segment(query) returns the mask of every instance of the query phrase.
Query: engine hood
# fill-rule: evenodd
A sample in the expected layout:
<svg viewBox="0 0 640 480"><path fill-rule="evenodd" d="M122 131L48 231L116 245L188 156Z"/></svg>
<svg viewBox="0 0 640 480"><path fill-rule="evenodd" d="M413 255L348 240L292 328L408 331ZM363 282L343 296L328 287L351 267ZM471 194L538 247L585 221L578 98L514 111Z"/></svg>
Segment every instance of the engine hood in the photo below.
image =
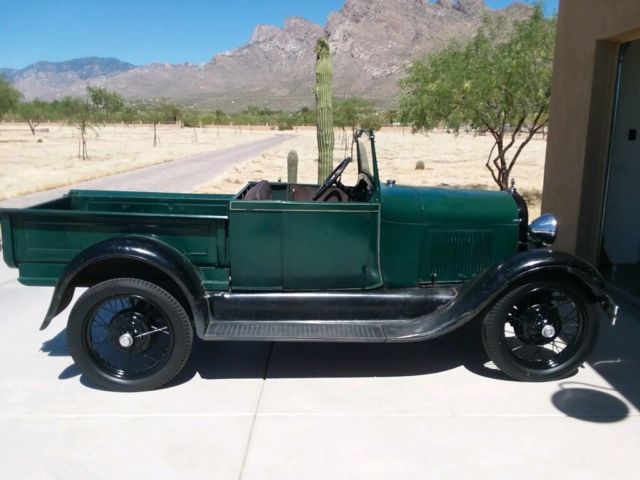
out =
<svg viewBox="0 0 640 480"><path fill-rule="evenodd" d="M410 224L462 226L467 228L494 225L511 225L518 224L518 210L515 201L507 192L475 190L463 190L392 185L382 185L381 190L381 219L385 222Z"/></svg>

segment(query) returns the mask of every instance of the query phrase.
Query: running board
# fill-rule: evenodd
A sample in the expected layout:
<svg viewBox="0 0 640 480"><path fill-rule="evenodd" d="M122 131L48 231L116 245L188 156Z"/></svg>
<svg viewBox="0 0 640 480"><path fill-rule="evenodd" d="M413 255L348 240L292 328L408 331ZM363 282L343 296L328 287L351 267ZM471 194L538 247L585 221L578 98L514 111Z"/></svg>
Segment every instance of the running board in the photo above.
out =
<svg viewBox="0 0 640 480"><path fill-rule="evenodd" d="M360 342L371 343L387 341L384 331L384 322L330 321L315 322L311 321L213 321L207 328L204 337L206 341L219 340L277 341L332 342ZM389 324L398 324L398 321L390 321Z"/></svg>

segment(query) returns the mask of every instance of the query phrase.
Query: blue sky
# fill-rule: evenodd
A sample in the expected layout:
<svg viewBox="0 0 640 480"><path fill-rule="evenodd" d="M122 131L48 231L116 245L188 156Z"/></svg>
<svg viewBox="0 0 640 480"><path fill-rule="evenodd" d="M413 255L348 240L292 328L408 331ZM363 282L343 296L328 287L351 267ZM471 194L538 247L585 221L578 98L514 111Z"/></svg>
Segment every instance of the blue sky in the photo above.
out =
<svg viewBox="0 0 640 480"><path fill-rule="evenodd" d="M21 68L40 60L60 61L85 56L115 57L134 64L157 63L206 63L214 54L240 46L247 42L256 24L261 23L281 25L287 16L301 16L323 25L331 11L340 9L345 0L272 0L268 2L254 0L0 0L0 67ZM491 8L503 8L513 0L484 0ZM557 9L558 0L547 0L546 5L549 14Z"/></svg>

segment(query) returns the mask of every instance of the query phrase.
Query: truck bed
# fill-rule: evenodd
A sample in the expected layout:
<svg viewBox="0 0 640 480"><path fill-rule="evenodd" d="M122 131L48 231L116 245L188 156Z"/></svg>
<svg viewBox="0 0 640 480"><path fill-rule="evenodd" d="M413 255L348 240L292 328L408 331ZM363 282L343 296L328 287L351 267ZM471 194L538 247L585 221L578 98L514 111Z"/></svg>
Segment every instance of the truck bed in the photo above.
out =
<svg viewBox="0 0 640 480"><path fill-rule="evenodd" d="M72 190L61 198L24 209L0 209L4 261L10 266L19 269L19 281L26 285L53 286L69 261L85 249L106 239L127 234L134 234L154 236L174 246L186 255L199 268L207 288L214 290L225 288L225 270L228 278L228 251L227 234L229 203L234 195L222 195Z"/></svg>

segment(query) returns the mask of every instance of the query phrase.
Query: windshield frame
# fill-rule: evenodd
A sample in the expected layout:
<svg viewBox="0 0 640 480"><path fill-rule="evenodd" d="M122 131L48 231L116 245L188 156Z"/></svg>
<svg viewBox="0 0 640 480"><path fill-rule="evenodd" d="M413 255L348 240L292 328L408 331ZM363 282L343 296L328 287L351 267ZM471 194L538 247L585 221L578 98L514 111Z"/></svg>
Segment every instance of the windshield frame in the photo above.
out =
<svg viewBox="0 0 640 480"><path fill-rule="evenodd" d="M359 175L365 175L374 184L374 196L377 196L380 189L380 184L377 161L377 157L375 145L375 135L373 129L359 129L354 135L354 142L356 147L358 168ZM369 150L364 153L360 150L366 146L366 141L369 140ZM369 158L364 159L365 156Z"/></svg>

